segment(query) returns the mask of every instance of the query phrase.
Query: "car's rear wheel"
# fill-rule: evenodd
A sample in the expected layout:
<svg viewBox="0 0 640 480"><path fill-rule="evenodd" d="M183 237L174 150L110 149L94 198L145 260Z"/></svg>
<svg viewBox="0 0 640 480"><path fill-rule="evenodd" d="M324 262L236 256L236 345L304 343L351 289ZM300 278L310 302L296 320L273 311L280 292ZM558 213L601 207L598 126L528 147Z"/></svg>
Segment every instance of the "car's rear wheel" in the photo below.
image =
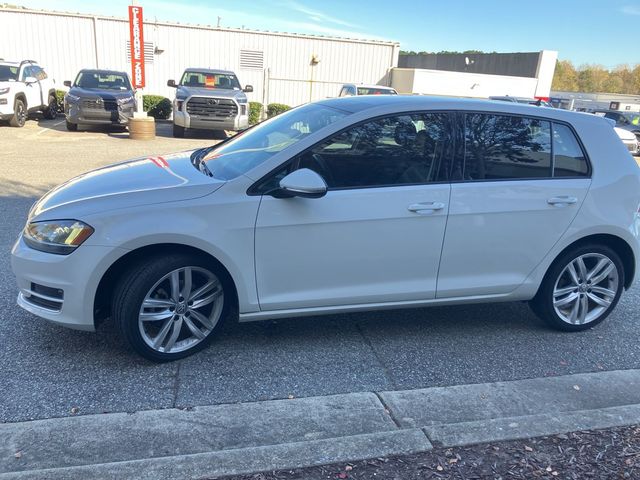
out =
<svg viewBox="0 0 640 480"><path fill-rule="evenodd" d="M78 127L78 124L70 122L67 119L66 121L66 127L68 131L77 131Z"/></svg>
<svg viewBox="0 0 640 480"><path fill-rule="evenodd" d="M540 317L553 327L565 331L581 331L592 327L606 319L618 302L624 287L624 270L619 255L612 249L604 245L584 245L564 254L556 260L547 273L538 293L531 303L532 310Z"/></svg>
<svg viewBox="0 0 640 480"><path fill-rule="evenodd" d="M173 125L173 137L179 138L183 138L185 135L185 127L174 124Z"/></svg>
<svg viewBox="0 0 640 480"><path fill-rule="evenodd" d="M26 122L28 114L27 112L27 108L23 100L17 98L14 103L14 112L13 116L9 120L10 125L14 127L23 127Z"/></svg>
<svg viewBox="0 0 640 480"><path fill-rule="evenodd" d="M123 276L114 294L112 306L113 318L122 334L132 349L149 360L160 362L176 360L192 354L202 349L212 340L214 333L228 314L230 302L226 301L223 278L215 266L196 256L180 254L154 257L136 265Z"/></svg>
<svg viewBox="0 0 640 480"><path fill-rule="evenodd" d="M51 120L57 117L58 110L58 106L56 98L54 95L50 95L48 99L48 103L46 107L43 112L45 118Z"/></svg>

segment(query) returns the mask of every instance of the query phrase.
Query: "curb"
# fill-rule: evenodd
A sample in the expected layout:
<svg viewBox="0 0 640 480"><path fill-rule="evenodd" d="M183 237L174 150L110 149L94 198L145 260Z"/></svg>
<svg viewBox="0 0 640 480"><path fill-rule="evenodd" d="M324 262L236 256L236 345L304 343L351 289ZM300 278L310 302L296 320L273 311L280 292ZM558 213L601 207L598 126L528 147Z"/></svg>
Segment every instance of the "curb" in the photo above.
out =
<svg viewBox="0 0 640 480"><path fill-rule="evenodd" d="M305 398L148 411L92 415L0 424L0 480L33 478L60 479L111 478L168 479L214 477L303 467L424 451L436 446L449 447L628 425L640 423L640 370L625 370L503 382L375 393L368 392Z"/></svg>

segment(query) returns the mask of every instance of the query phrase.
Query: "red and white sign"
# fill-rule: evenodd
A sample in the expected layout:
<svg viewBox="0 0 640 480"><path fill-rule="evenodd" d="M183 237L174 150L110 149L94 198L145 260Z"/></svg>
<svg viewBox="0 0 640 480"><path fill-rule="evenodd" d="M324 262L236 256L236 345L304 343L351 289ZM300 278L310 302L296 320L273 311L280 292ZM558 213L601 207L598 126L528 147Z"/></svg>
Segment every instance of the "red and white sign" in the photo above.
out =
<svg viewBox="0 0 640 480"><path fill-rule="evenodd" d="M143 25L143 18L142 7L134 6L128 6L129 16L130 40L130 51L132 74L132 83L134 88L143 88L145 84L144 44Z"/></svg>

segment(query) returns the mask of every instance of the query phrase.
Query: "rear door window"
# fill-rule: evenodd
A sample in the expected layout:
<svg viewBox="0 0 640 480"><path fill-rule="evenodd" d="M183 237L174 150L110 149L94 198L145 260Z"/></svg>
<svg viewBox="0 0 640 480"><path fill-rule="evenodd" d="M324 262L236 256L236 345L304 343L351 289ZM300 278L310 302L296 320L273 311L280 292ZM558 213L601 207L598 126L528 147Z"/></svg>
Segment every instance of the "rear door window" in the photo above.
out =
<svg viewBox="0 0 640 480"><path fill-rule="evenodd" d="M554 173L554 177L579 176L588 176L589 168L585 154L573 132L568 126L554 123L553 128Z"/></svg>
<svg viewBox="0 0 640 480"><path fill-rule="evenodd" d="M512 179L549 178L552 176L551 125L549 121L512 115L506 115L483 113L466 113L465 118L465 126L463 180L470 181L484 181Z"/></svg>

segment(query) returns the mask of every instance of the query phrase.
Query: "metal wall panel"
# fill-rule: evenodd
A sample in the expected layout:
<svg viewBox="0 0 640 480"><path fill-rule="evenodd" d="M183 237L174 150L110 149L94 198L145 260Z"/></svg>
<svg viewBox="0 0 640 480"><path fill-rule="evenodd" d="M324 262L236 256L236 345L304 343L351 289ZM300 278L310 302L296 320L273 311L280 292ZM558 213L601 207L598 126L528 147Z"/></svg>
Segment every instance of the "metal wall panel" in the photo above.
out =
<svg viewBox="0 0 640 480"><path fill-rule="evenodd" d="M144 21L144 42L152 42L156 50L153 63L146 66L146 93L160 94L171 98L175 91L165 85L168 79L178 80L183 70L188 67L222 68L235 71L242 85L251 84L255 91L248 95L250 100L265 103L279 102L294 106L312 100L337 96L342 83L377 83L388 84L390 68L397 66L399 45L393 42L366 41L325 37L197 26ZM0 33L13 41L0 43L0 57L13 60L36 59L56 80L61 87L63 80L72 80L81 68L104 68L131 71L126 59L125 45L128 38L128 21L117 18L0 8ZM264 70L240 68L240 50L262 51L264 55ZM312 55L317 55L320 61L315 67L310 66Z"/></svg>

